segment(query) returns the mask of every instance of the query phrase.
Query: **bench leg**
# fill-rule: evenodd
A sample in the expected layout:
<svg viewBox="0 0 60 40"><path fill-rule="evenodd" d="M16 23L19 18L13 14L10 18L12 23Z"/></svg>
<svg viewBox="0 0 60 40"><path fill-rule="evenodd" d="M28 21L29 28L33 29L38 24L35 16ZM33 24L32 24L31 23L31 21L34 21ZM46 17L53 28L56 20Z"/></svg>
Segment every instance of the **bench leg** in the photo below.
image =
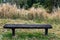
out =
<svg viewBox="0 0 60 40"><path fill-rule="evenodd" d="M45 35L48 35L48 29L45 29Z"/></svg>
<svg viewBox="0 0 60 40"><path fill-rule="evenodd" d="M12 36L15 36L15 29L13 27L12 32Z"/></svg>

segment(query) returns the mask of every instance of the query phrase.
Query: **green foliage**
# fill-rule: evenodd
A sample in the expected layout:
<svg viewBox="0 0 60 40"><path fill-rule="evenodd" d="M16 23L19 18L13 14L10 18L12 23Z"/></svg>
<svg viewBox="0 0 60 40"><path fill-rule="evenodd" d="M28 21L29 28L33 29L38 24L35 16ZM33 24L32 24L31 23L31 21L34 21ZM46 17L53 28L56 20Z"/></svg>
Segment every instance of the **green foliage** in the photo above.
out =
<svg viewBox="0 0 60 40"><path fill-rule="evenodd" d="M15 0L15 1L18 6L19 4L22 9L23 7L27 9L28 8L32 7L34 5L36 7L40 7L41 4L44 8L50 9L48 10L52 11L53 5L51 4L53 4L52 0Z"/></svg>
<svg viewBox="0 0 60 40"><path fill-rule="evenodd" d="M1 2L1 0L0 0L0 4Z"/></svg>
<svg viewBox="0 0 60 40"><path fill-rule="evenodd" d="M35 3L37 4L33 4L33 7L38 8L36 7L41 7L43 6L39 4L41 3Z"/></svg>

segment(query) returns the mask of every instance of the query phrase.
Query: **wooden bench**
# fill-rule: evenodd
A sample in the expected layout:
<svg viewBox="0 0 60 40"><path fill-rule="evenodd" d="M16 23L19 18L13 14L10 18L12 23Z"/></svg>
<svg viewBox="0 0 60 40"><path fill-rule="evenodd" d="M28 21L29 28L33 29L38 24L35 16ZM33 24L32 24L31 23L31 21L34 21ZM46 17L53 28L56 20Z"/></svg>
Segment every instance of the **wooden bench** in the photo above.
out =
<svg viewBox="0 0 60 40"><path fill-rule="evenodd" d="M48 29L51 29L53 27L49 24L6 24L5 23L4 28L8 29L12 29L12 36L15 36L15 29L20 29L18 28L23 29L45 29L45 35L48 35Z"/></svg>

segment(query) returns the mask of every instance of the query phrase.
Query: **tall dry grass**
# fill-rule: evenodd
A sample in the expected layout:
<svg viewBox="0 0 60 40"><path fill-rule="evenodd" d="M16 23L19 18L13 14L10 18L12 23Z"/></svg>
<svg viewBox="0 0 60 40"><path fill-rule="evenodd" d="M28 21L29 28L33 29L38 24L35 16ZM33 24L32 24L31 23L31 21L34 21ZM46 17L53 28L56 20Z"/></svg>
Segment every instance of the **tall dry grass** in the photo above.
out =
<svg viewBox="0 0 60 40"><path fill-rule="evenodd" d="M52 19L57 17L60 18L60 9L57 10L59 11L55 11L51 13L47 13L45 9L43 8L35 8L33 7L27 10L26 11L23 7L22 9L20 8L19 10L15 4L13 5L12 5L8 3L4 4L0 4L0 18L14 18L27 19L38 19L36 18L40 19L44 18L43 19L49 18Z"/></svg>

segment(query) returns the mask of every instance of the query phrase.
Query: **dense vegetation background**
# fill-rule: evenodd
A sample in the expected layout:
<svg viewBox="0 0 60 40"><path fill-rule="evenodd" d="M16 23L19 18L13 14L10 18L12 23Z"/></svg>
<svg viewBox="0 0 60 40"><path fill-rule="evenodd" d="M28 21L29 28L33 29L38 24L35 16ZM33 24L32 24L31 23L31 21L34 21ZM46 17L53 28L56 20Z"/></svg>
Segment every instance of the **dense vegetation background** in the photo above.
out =
<svg viewBox="0 0 60 40"><path fill-rule="evenodd" d="M41 6L45 8L46 9L50 10L50 13L54 7L57 8L58 8L59 5L60 7L60 2L59 4L60 0L4 0L6 1L2 0L3 1L0 0L0 2L5 2L3 3L9 2L13 4L14 3L18 4L16 5L18 6L18 5L22 8L25 7L23 8L27 9L33 6L37 8L37 7L41 7Z"/></svg>

